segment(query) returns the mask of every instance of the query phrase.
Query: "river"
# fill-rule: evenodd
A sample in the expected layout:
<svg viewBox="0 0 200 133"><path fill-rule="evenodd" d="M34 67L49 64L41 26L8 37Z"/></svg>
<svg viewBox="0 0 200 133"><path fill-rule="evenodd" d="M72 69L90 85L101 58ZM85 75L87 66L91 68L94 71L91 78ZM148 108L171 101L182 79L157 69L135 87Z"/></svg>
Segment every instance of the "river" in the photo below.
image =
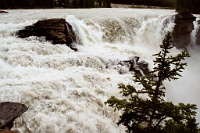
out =
<svg viewBox="0 0 200 133"><path fill-rule="evenodd" d="M119 61L127 60L135 56L139 56L140 60L144 60L148 62L151 70L153 67L153 55L159 51L159 46L162 42L164 36L168 31L172 31L174 26L173 20L174 10L150 9L129 9L118 8L114 9L49 9L27 10L7 10L9 14L0 14L0 102L8 101L15 102L20 102L29 107L28 111L19 118L17 118L13 128L23 133L57 133L125 133L125 127L116 125L121 112L114 112L112 108L103 103L112 95L120 97L118 88L118 84L121 83L134 85L132 79L133 73L129 71L127 67L118 66ZM166 100L176 103L180 102L197 104L200 107L199 93L200 95L200 81L199 77L200 71L200 48L193 43L189 50L191 57L186 59L188 65L182 74L182 76L179 80L170 82L165 82L166 89ZM65 45L53 45L42 37L36 37L32 36L24 39L15 37L17 31L40 20L50 18L65 18L72 26L79 40L77 44L78 52L75 52ZM174 47L170 53L175 54L181 52ZM191 36L195 39L195 29ZM200 121L199 113L197 117Z"/></svg>

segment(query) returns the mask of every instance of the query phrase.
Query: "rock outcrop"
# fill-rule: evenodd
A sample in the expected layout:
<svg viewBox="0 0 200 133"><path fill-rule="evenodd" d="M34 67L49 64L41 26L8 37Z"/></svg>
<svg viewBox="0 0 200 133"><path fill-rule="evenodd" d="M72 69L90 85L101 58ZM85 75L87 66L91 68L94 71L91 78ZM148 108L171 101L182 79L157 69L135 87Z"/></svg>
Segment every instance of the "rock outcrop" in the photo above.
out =
<svg viewBox="0 0 200 133"><path fill-rule="evenodd" d="M7 102L4 102L0 103L0 130L10 130L13 126L13 121L18 117L28 110L28 109L25 105L20 103Z"/></svg>
<svg viewBox="0 0 200 133"><path fill-rule="evenodd" d="M185 11L186 12L179 12L179 13L175 15L175 26L172 34L173 38L174 43L175 41L175 46L179 49L186 49L186 48L189 44L191 40L190 35L190 34L194 28L193 21L195 21L196 18L189 12Z"/></svg>
<svg viewBox="0 0 200 133"><path fill-rule="evenodd" d="M23 38L31 36L39 36L37 37L45 36L46 38L46 40L48 40L52 42L52 44L65 44L71 48L72 49L76 51L77 51L77 48L71 43L76 42L76 37L73 31L72 26L68 23L67 23L65 19L61 18L56 18L54 19L41 20L30 26L26 26L24 29L17 32L18 37Z"/></svg>
<svg viewBox="0 0 200 133"><path fill-rule="evenodd" d="M149 72L148 64L147 62L143 60L139 61L139 57L135 56L129 60L124 61L120 61L118 64L122 66L124 65L128 65L129 67L129 71L133 71L137 74L141 76L144 76L148 74Z"/></svg>
<svg viewBox="0 0 200 133"><path fill-rule="evenodd" d="M9 13L5 11L1 11L0 9L0 13Z"/></svg>

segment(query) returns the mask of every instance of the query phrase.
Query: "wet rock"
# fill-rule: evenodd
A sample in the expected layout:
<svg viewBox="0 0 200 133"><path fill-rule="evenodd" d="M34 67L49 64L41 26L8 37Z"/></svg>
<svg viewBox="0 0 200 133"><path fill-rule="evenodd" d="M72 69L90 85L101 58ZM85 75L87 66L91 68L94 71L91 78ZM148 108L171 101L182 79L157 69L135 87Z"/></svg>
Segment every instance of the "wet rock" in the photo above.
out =
<svg viewBox="0 0 200 133"><path fill-rule="evenodd" d="M139 57L135 56L133 57L129 60L124 61L120 61L118 64L122 66L126 65L127 66L129 67L129 71L134 71L135 73L141 75L139 76L144 76L148 74L149 72L148 64L147 62L142 60L140 61L139 62Z"/></svg>
<svg viewBox="0 0 200 133"><path fill-rule="evenodd" d="M4 11L0 11L0 13L9 13L5 11Z"/></svg>
<svg viewBox="0 0 200 133"><path fill-rule="evenodd" d="M65 44L71 48L72 48L71 46L73 42L76 42L76 37L73 31L72 26L68 23L67 23L65 19L61 18L57 18L53 19L41 20L37 22L31 26L26 26L24 29L17 32L18 37L23 38L31 36L39 36L37 37L45 36L46 38L46 40L48 40L52 42L52 44ZM75 48L72 49L75 50Z"/></svg>
<svg viewBox="0 0 200 133"><path fill-rule="evenodd" d="M149 73L149 69L148 64L146 61L142 60L143 61L139 61L137 65L138 65L138 67L142 72L144 74L139 74L142 75L147 75ZM140 73L141 73L141 72L140 71Z"/></svg>
<svg viewBox="0 0 200 133"><path fill-rule="evenodd" d="M67 46L70 47L72 50L77 51L78 51L77 47L72 43Z"/></svg>
<svg viewBox="0 0 200 133"><path fill-rule="evenodd" d="M18 117L28 110L28 109L25 105L20 103L7 102L4 102L0 103L0 127L1 131L3 129L11 129L13 126L13 121Z"/></svg>
<svg viewBox="0 0 200 133"><path fill-rule="evenodd" d="M15 130L10 130L4 129L6 130L1 130L0 133L21 133L19 131Z"/></svg>
<svg viewBox="0 0 200 133"><path fill-rule="evenodd" d="M190 12L186 11L182 12L179 12L179 13L175 15L175 25L172 35L172 39L175 44L175 46L179 49L186 49L186 48L189 44L191 41L190 34L194 28L193 21L195 21L196 17L193 16Z"/></svg>

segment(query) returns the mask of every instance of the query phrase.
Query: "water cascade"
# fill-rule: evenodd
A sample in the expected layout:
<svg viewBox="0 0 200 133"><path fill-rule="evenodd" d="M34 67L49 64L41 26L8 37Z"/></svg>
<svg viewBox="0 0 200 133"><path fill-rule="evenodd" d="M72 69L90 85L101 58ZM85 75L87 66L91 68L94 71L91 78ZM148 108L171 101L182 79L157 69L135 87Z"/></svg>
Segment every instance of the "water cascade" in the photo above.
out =
<svg viewBox="0 0 200 133"><path fill-rule="evenodd" d="M21 117L17 119L14 125L14 129L16 129L23 133L31 132L32 133L56 133L54 132L67 133L125 133L125 127L116 125L120 112L116 112L111 108L103 104L110 96L114 95L120 97L118 88L118 84L121 83L134 85L132 78L133 72L129 72L129 67L125 65L119 65L120 61L128 60L136 56L149 63L149 69L153 67L153 55L159 51L159 47L166 32L172 31L174 26L173 20L174 10L138 9L122 9L76 9L30 10L8 10L9 14L0 14L0 102L10 101L11 102L20 102L29 107L27 112ZM43 37L39 37L31 36L24 39L16 37L15 33L26 26L33 24L39 20L52 18L65 18L68 23L70 23L78 38L76 44L78 51L76 52L65 45L53 45ZM174 82L166 82L167 94L166 100L177 102L193 103L200 106L200 102L197 97L200 91L199 79L200 61L199 47L194 48L189 50L191 57L187 59L188 65L183 73L183 77ZM175 48L170 53L175 54L181 51Z"/></svg>

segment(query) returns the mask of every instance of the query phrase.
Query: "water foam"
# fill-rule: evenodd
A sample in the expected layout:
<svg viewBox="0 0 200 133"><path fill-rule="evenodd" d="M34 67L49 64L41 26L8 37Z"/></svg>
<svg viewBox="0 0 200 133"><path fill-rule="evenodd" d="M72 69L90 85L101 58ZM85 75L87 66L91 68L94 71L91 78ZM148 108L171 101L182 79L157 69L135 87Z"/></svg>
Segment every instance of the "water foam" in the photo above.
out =
<svg viewBox="0 0 200 133"><path fill-rule="evenodd" d="M91 132L121 133L125 132L125 127L115 125L121 112L114 112L112 108L108 107L104 103L110 96L114 95L120 98L118 87L118 83L132 84L132 73L128 72L128 68L121 68L117 64L121 61L126 60L136 55L150 63L150 67L153 68L152 55L158 51L162 40L165 33L172 30L174 25L171 16L176 12L169 10L121 9L82 9L78 10L60 9L52 10L9 10L9 14L0 16L0 72L0 101L10 101L23 103L30 108L22 117L17 119L14 127L21 132L32 132L36 133L43 132L51 133L58 132L78 132L76 133ZM49 42L46 42L44 38L32 37L22 39L15 37L15 32L25 26L32 24L38 20L59 17L65 18L73 27L79 39L77 46L80 52L75 52L64 45L53 45ZM168 93L168 99L177 102L181 101L199 104L197 98L193 99L192 95L196 96L199 88L198 81L199 56L198 52L194 52L191 58L187 58L188 66L183 73L183 78L172 84L166 82ZM123 69L124 74L119 74L120 69ZM189 94L183 98L180 94ZM180 52L173 48L173 53ZM184 84L186 82L190 83L188 86Z"/></svg>

